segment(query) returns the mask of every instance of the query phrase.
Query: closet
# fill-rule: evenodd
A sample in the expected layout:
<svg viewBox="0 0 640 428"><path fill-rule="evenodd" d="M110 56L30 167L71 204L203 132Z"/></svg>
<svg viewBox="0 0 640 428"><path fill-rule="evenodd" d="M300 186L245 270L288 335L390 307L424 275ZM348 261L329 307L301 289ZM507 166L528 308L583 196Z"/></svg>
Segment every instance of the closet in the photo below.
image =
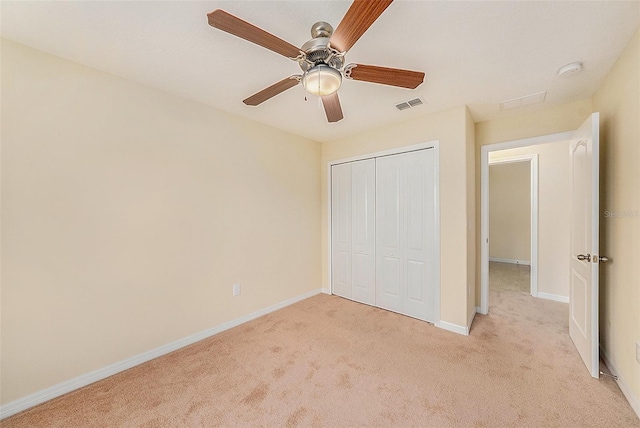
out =
<svg viewBox="0 0 640 428"><path fill-rule="evenodd" d="M438 304L438 279L437 216L435 151L431 148L404 153L390 155L333 165L331 171L331 233L332 293L343 297L435 323Z"/></svg>

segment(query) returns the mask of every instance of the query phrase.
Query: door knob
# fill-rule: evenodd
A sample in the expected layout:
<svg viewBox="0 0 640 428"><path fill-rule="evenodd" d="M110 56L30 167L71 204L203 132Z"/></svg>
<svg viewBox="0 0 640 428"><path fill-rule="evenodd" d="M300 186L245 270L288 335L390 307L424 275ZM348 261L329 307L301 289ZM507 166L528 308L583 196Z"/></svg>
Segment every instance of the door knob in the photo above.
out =
<svg viewBox="0 0 640 428"><path fill-rule="evenodd" d="M581 254L579 254L578 256L577 254L577 259L583 261L590 261L591 257L590 254L585 255Z"/></svg>
<svg viewBox="0 0 640 428"><path fill-rule="evenodd" d="M596 263L605 263L609 261L609 258L604 256L600 256L594 255L593 258L593 262Z"/></svg>

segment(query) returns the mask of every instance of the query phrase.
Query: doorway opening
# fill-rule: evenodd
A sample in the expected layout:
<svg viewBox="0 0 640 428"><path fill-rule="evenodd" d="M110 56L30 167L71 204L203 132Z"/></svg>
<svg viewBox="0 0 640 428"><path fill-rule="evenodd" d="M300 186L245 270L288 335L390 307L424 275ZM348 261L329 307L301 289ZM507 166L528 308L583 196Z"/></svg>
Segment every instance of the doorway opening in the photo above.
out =
<svg viewBox="0 0 640 428"><path fill-rule="evenodd" d="M496 263L509 262L514 265L525 264L527 256L507 256L497 254L491 255L492 239L490 229L491 218L490 211L490 167L513 165L517 163L529 165L530 213L529 264L530 262L529 291L530 296L560 301L568 302L567 276L569 251L569 206L564 207L568 202L569 165L568 146L572 133L567 132L483 146L481 150L481 273L480 314L489 314L489 303L490 257ZM557 158L561 157L564 163L556 165L549 165L550 156ZM541 192L545 194L543 207L540 198ZM540 232L541 222L546 230ZM544 178L538 173L543 168ZM493 265L499 268L505 265Z"/></svg>
<svg viewBox="0 0 640 428"><path fill-rule="evenodd" d="M489 160L489 288L495 290L527 293L534 297L538 295L537 261L538 249L538 154L532 154L513 156L509 150L490 152Z"/></svg>
<svg viewBox="0 0 640 428"><path fill-rule="evenodd" d="M481 147L481 301L480 312L487 315L489 311L489 166L490 153L511 148L515 155L526 153L527 145L539 153L540 179L539 187L540 209L538 227L538 297L566 303L569 327L569 335L589 372L595 378L599 378L599 331L598 322L599 288L598 274L601 258L599 250L599 113L593 113L574 131L489 145Z"/></svg>

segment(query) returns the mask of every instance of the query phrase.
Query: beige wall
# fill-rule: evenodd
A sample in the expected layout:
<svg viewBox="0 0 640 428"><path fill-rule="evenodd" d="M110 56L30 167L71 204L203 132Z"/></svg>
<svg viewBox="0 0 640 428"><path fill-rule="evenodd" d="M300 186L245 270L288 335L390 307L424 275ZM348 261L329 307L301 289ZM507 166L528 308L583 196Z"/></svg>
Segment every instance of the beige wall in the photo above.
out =
<svg viewBox="0 0 640 428"><path fill-rule="evenodd" d="M467 133L467 123L468 113L466 107L460 107L425 116L398 124L368 131L346 138L322 144L322 269L323 287L328 289L330 285L328 266L329 259L328 248L328 183L327 174L329 161L378 152L384 150L436 140L440 140L440 203L441 225L441 320L460 326L466 326L468 317L467 264L464 259L465 255L473 256L473 250L467 251L468 242L467 229L468 219L473 222L473 213L468 213L467 180L468 169L466 160L471 147Z"/></svg>
<svg viewBox="0 0 640 428"><path fill-rule="evenodd" d="M475 280L476 276L476 206L475 183L476 176L475 147L475 124L468 108L467 107L465 120L466 128L466 165L467 225L466 233L467 235L467 251L466 255L467 261L467 325L470 326L476 311L476 307L475 303L476 297L476 284Z"/></svg>
<svg viewBox="0 0 640 428"><path fill-rule="evenodd" d="M611 258L612 263L601 265L600 322L601 345L635 398L636 405L640 405L640 364L636 360L635 342L640 342L640 220L639 214L617 217L604 215L605 211L640 213L640 33L636 32L626 49L593 97L594 111L600 112L601 138L601 190L600 207L601 217L600 252Z"/></svg>
<svg viewBox="0 0 640 428"><path fill-rule="evenodd" d="M569 140L499 151L490 153L490 160L494 160L534 154L538 154L538 293L544 293L552 295L547 297L559 296L568 298L569 294L568 274L570 265L570 216L571 206Z"/></svg>
<svg viewBox="0 0 640 428"><path fill-rule="evenodd" d="M2 41L2 327L2 404L69 379L220 324L320 287L320 144L7 41ZM231 285L242 283L242 295L233 299Z"/></svg>
<svg viewBox="0 0 640 428"><path fill-rule="evenodd" d="M592 112L592 99L583 100L543 109L535 112L476 123L476 160L479 164L480 147L484 145L510 141L575 130L580 126Z"/></svg>
<svg viewBox="0 0 640 428"><path fill-rule="evenodd" d="M544 109L531 113L476 123L475 128L476 134L476 223L480 225L480 148L486 145L551 134L576 130L592 112L592 99L588 99ZM476 306L480 305L480 235L480 227L478 227L476 233Z"/></svg>
<svg viewBox="0 0 640 428"><path fill-rule="evenodd" d="M489 236L490 258L506 259L527 262L531 261L530 254L531 236L530 161L494 164L489 166Z"/></svg>

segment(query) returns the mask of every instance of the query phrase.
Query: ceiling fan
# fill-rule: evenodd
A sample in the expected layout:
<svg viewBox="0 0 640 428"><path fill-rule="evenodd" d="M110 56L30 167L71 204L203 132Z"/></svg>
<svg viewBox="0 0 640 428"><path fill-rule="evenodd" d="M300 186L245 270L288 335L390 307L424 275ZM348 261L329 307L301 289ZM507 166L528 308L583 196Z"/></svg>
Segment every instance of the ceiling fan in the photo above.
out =
<svg viewBox="0 0 640 428"><path fill-rule="evenodd" d="M424 76L422 72L360 64L345 64L345 54L394 0L355 0L350 7L334 32L330 24L321 21L314 24L311 29L312 38L299 48L245 21L219 9L208 14L209 25L266 48L297 62L302 70L302 74L291 75L242 101L247 105L255 106L301 83L307 92L321 97L328 122L336 122L342 119L343 115L337 91L341 85L343 78L414 89L423 82Z"/></svg>

